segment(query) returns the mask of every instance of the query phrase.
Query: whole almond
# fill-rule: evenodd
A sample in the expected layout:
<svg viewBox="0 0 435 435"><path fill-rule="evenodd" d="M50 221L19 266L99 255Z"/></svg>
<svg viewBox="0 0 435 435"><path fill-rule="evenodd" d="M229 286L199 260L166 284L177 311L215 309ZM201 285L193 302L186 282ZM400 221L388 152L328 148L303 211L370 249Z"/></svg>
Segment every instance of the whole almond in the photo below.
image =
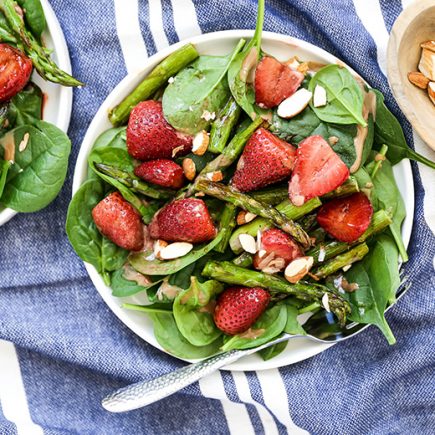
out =
<svg viewBox="0 0 435 435"><path fill-rule="evenodd" d="M219 169L218 171L210 172L206 174L206 178L211 181L216 182L222 181L223 179L223 175L221 171Z"/></svg>
<svg viewBox="0 0 435 435"><path fill-rule="evenodd" d="M314 261L313 257L309 256L299 257L290 262L284 271L284 275L287 280L291 283L296 283L306 275L309 271L313 265L313 261Z"/></svg>
<svg viewBox="0 0 435 435"><path fill-rule="evenodd" d="M159 254L162 260L168 260L182 257L188 253L193 249L193 245L191 243L183 242L176 242L168 245L161 250Z"/></svg>
<svg viewBox="0 0 435 435"><path fill-rule="evenodd" d="M428 93L429 97L434 105L435 105L435 82L430 82L428 86Z"/></svg>
<svg viewBox="0 0 435 435"><path fill-rule="evenodd" d="M428 86L430 80L420 72L409 72L408 75L408 80L413 84L418 87L422 89L426 89Z"/></svg>
<svg viewBox="0 0 435 435"><path fill-rule="evenodd" d="M196 166L193 160L189 158L185 158L182 163L182 167L184 172L185 177L190 181L194 179L196 175Z"/></svg>
<svg viewBox="0 0 435 435"><path fill-rule="evenodd" d="M428 40L430 41L426 41L420 44L421 48L427 49L435 52L435 40Z"/></svg>
<svg viewBox="0 0 435 435"><path fill-rule="evenodd" d="M243 225L250 222L256 218L258 216L254 214L243 210L239 212L237 216L237 224L239 225Z"/></svg>

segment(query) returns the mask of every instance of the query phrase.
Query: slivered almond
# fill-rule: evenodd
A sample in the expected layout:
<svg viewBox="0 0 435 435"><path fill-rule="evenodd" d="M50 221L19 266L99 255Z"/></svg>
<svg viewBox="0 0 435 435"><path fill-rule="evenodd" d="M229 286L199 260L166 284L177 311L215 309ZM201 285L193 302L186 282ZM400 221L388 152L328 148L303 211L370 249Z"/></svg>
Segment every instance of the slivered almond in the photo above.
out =
<svg viewBox="0 0 435 435"><path fill-rule="evenodd" d="M220 170L218 171L210 172L206 174L206 178L211 181L216 182L223 180L223 175L221 171Z"/></svg>
<svg viewBox="0 0 435 435"><path fill-rule="evenodd" d="M176 242L168 245L159 251L159 255L162 260L168 260L182 257L188 253L193 249L193 245L191 243L183 242Z"/></svg>
<svg viewBox="0 0 435 435"><path fill-rule="evenodd" d="M277 114L282 118L291 118L295 116L305 109L309 103L312 97L312 93L304 88L301 88L292 95L283 101L278 107Z"/></svg>
<svg viewBox="0 0 435 435"><path fill-rule="evenodd" d="M192 145L192 150L193 154L200 156L202 156L207 150L209 142L209 134L204 130L195 135Z"/></svg>
<svg viewBox="0 0 435 435"><path fill-rule="evenodd" d="M239 225L243 225L250 222L256 218L258 216L254 214L243 210L239 212L237 216L237 224Z"/></svg>
<svg viewBox="0 0 435 435"><path fill-rule="evenodd" d="M430 80L420 72L409 72L408 75L408 80L413 84L418 87L422 89L426 89L428 86Z"/></svg>
<svg viewBox="0 0 435 435"><path fill-rule="evenodd" d="M256 243L254 237L248 234L240 234L239 237L240 244L244 251L249 252L247 253L255 254L257 250Z"/></svg>
<svg viewBox="0 0 435 435"><path fill-rule="evenodd" d="M297 258L288 264L284 272L285 279L291 283L296 283L306 275L309 271L313 265L313 257L309 256L304 256L306 257L301 257Z"/></svg>
<svg viewBox="0 0 435 435"><path fill-rule="evenodd" d="M429 97L434 105L435 105L435 82L430 82L428 86L428 93Z"/></svg>
<svg viewBox="0 0 435 435"><path fill-rule="evenodd" d="M194 179L196 175L196 166L193 160L189 158L185 158L182 163L182 166L185 177L190 181Z"/></svg>
<svg viewBox="0 0 435 435"><path fill-rule="evenodd" d="M153 247L153 251L156 258L161 259L160 254L163 248L164 249L167 245L168 247L168 243L166 241L162 240L158 239L160 240L156 240Z"/></svg>
<svg viewBox="0 0 435 435"><path fill-rule="evenodd" d="M315 90L314 88L313 103L314 107L321 107L326 105L327 103L327 96L325 88L319 85L316 85Z"/></svg>

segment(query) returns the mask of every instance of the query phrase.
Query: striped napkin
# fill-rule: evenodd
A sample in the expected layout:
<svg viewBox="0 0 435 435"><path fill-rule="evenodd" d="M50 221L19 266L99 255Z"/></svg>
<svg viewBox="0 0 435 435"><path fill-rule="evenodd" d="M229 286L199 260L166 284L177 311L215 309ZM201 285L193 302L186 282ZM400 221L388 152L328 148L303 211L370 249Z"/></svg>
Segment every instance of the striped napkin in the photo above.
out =
<svg viewBox="0 0 435 435"><path fill-rule="evenodd" d="M182 362L168 356L139 339L113 315L96 292L81 262L69 246L64 229L65 216L70 196L74 162L87 127L103 100L127 73L140 69L147 57L174 42L197 34L227 29L254 28L257 3L253 0L147 0L50 0L68 41L74 74L87 83L86 88L75 90L73 114L69 133L73 142L73 154L67 182L57 200L44 211L34 215L18 215L0 229L0 325L0 345L0 434L32 435L37 434L244 434L430 434L435 428L433 339L434 333L435 175L429 169L413 163L416 204L414 226L406 271L413 283L411 290L387 316L398 343L391 347L374 327L309 360L285 368L254 372L219 372L167 399L132 413L116 415L105 412L100 405L101 398L116 388L135 381L152 378L181 366ZM265 29L302 38L329 51L349 64L370 83L384 92L389 106L401 120L409 142L421 153L435 161L435 154L425 146L400 113L389 91L385 74L386 45L392 24L409 0L267 0Z"/></svg>

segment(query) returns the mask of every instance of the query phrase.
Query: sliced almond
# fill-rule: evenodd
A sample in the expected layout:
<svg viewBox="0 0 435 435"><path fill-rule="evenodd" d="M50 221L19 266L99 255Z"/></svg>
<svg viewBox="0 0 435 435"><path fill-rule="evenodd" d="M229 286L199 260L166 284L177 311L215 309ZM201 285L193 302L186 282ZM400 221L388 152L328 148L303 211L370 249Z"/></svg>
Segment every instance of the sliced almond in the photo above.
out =
<svg viewBox="0 0 435 435"><path fill-rule="evenodd" d="M313 261L314 261L313 257L309 256L304 256L306 257L301 257L297 258L288 264L284 272L285 279L291 283L296 283L306 275L309 271L313 265Z"/></svg>
<svg viewBox="0 0 435 435"><path fill-rule="evenodd" d="M325 88L319 85L316 85L315 90L314 88L313 103L314 107L321 107L326 105L327 103L327 96Z"/></svg>
<svg viewBox="0 0 435 435"><path fill-rule="evenodd" d="M277 113L279 117L286 118L291 118L295 116L305 109L309 103L312 97L312 93L304 88L301 88L292 95L283 101L278 107Z"/></svg>
<svg viewBox="0 0 435 435"><path fill-rule="evenodd" d="M435 52L435 40L430 40L422 43L421 46L423 49L427 49L431 51Z"/></svg>
<svg viewBox="0 0 435 435"><path fill-rule="evenodd" d="M271 274L277 273L283 270L285 266L285 261L282 257L277 257L272 260L271 260L267 266L261 269L264 273Z"/></svg>
<svg viewBox="0 0 435 435"><path fill-rule="evenodd" d="M192 150L193 154L201 156L206 152L208 147L209 141L209 134L205 131L203 130L195 135L192 145Z"/></svg>
<svg viewBox="0 0 435 435"><path fill-rule="evenodd" d="M255 254L257 250L256 246L256 242L254 237L248 234L240 234L239 237L240 244L244 251L249 252L247 253Z"/></svg>
<svg viewBox="0 0 435 435"><path fill-rule="evenodd" d="M158 239L160 240L156 240L153 247L153 252L156 258L161 259L163 259L160 257L160 253L168 244L166 241L162 240Z"/></svg>
<svg viewBox="0 0 435 435"><path fill-rule="evenodd" d="M297 70L300 64L300 63L297 57L295 56L284 63L286 64L293 70Z"/></svg>
<svg viewBox="0 0 435 435"><path fill-rule="evenodd" d="M422 89L426 89L430 80L424 75L420 72L409 72L408 75L408 80L413 84L418 87Z"/></svg>
<svg viewBox="0 0 435 435"><path fill-rule="evenodd" d="M206 174L206 178L211 181L216 182L223 180L223 175L221 171L220 170L218 171L210 172Z"/></svg>
<svg viewBox="0 0 435 435"><path fill-rule="evenodd" d="M183 257L193 249L193 245L191 243L183 242L176 242L168 245L159 251L159 255L162 260L168 260Z"/></svg>
<svg viewBox="0 0 435 435"><path fill-rule="evenodd" d="M420 61L418 67L419 71L421 72L428 78L432 81L435 81L435 52L429 49L425 48L423 48Z"/></svg>
<svg viewBox="0 0 435 435"><path fill-rule="evenodd" d="M434 105L435 105L435 82L430 82L428 86L428 93L429 97Z"/></svg>
<svg viewBox="0 0 435 435"><path fill-rule="evenodd" d="M328 139L329 144L332 146L333 146L338 143L339 139L337 136L330 136Z"/></svg>
<svg viewBox="0 0 435 435"><path fill-rule="evenodd" d="M328 293L324 293L323 297L322 298L322 304L325 309L327 312L331 312L329 304L329 298Z"/></svg>
<svg viewBox="0 0 435 435"><path fill-rule="evenodd" d="M185 158L182 163L182 166L185 177L190 181L194 179L196 175L196 166L193 160L189 158Z"/></svg>
<svg viewBox="0 0 435 435"><path fill-rule="evenodd" d="M258 216L254 214L243 210L239 212L237 216L237 224L239 225L243 225L250 222L256 218Z"/></svg>

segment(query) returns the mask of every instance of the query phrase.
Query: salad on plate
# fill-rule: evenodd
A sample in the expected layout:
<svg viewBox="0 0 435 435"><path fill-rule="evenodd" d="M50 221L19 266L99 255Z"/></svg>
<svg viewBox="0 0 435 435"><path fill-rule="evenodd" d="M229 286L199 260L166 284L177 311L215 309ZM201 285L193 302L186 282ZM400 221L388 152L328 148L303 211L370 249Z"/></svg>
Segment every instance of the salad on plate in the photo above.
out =
<svg viewBox="0 0 435 435"><path fill-rule="evenodd" d="M108 116L114 126L99 137L88 157L88 177L75 194L69 206L66 228L71 244L82 259L94 266L117 298L141 294L144 304L123 303L125 309L141 311L153 320L155 337L163 349L177 357L191 359L203 358L224 350L254 348L284 333L304 335L308 324L324 334L337 334L351 322L377 325L391 344L396 341L383 315L387 306L395 302L395 293L400 284L399 264L408 259L400 229L406 213L391 167L406 156L433 165L408 147L399 123L385 105L382 94L345 67L337 64L325 65L292 56L284 63L261 50L261 37L265 2L260 0L256 31L251 41L241 40L227 56L200 55L190 43L167 56ZM284 350L284 342L262 351L263 359L270 359Z"/></svg>
<svg viewBox="0 0 435 435"><path fill-rule="evenodd" d="M40 0L0 0L0 209L9 208L19 212L35 212L47 206L58 194L63 184L66 174L71 144L65 133L54 125L43 120L44 94L31 77L34 70L44 79L65 86L80 86L82 83L60 69L50 57L50 50L43 44L44 34L47 26L44 13Z"/></svg>

